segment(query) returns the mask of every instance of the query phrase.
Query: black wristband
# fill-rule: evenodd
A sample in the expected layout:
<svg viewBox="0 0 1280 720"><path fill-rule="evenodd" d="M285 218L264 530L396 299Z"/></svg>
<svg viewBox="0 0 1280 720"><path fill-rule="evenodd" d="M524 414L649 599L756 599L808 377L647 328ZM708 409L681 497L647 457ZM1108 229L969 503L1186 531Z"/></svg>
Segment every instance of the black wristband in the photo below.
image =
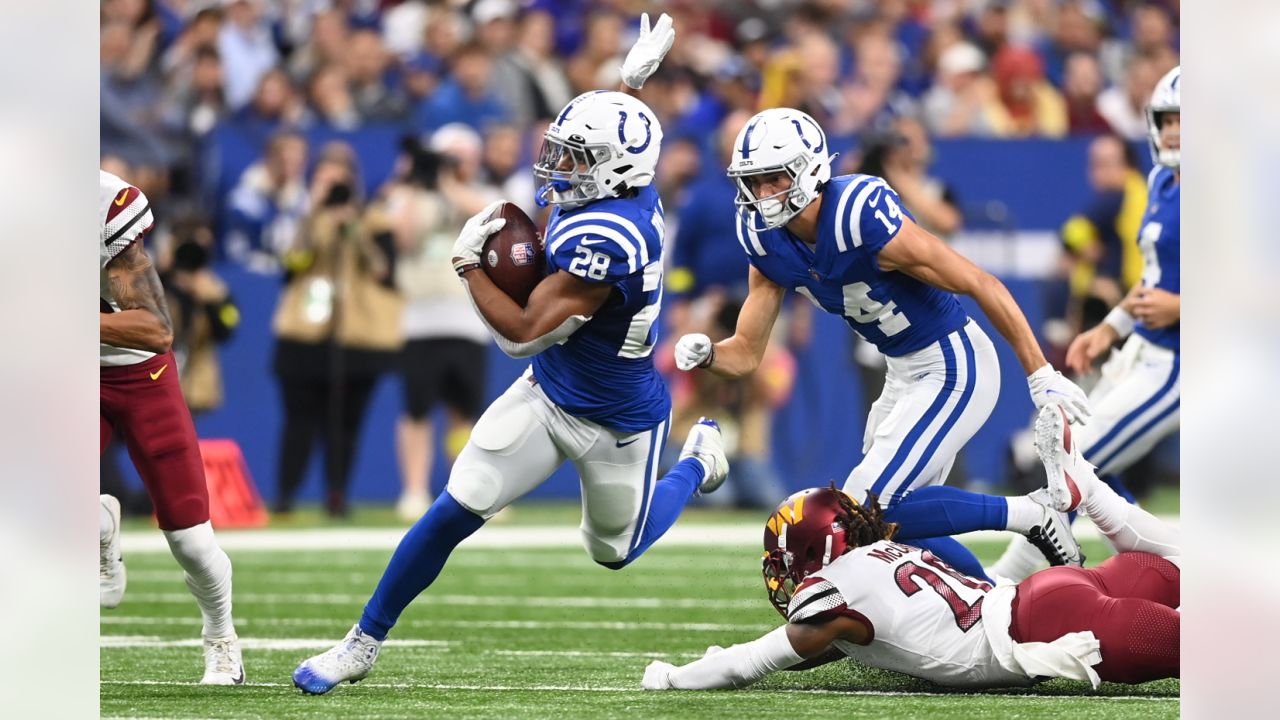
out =
<svg viewBox="0 0 1280 720"><path fill-rule="evenodd" d="M474 262L459 266L455 266L455 270L459 277L462 277L468 271L482 267L480 262Z"/></svg>
<svg viewBox="0 0 1280 720"><path fill-rule="evenodd" d="M707 358L703 361L696 366L703 369L709 368L713 364L715 357L715 346L712 344Z"/></svg>

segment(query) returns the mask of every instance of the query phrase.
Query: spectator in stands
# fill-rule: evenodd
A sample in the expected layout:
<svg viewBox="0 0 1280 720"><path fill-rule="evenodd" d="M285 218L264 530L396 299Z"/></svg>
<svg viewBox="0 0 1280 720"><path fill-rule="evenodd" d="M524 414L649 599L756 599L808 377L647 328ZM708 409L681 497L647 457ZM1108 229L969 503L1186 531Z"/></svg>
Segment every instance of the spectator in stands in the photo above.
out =
<svg viewBox="0 0 1280 720"><path fill-rule="evenodd" d="M470 33L466 20L459 11L444 3L430 5L424 33L422 49L435 57L443 59L452 58L466 43Z"/></svg>
<svg viewBox="0 0 1280 720"><path fill-rule="evenodd" d="M308 148L303 136L294 132L284 131L273 136L267 146L265 157L245 170L229 198L229 221L224 247L230 258L257 272L273 273L279 270L278 260L291 245L310 206L305 180Z"/></svg>
<svg viewBox="0 0 1280 720"><path fill-rule="evenodd" d="M187 216L174 221L172 261L162 277L172 318L174 338L173 347L180 371L182 392L193 415L211 411L222 405L224 395L221 368L216 347L229 339L239 323L240 313L225 282L211 269L209 262L213 244L213 234L207 222L198 216Z"/></svg>
<svg viewBox="0 0 1280 720"><path fill-rule="evenodd" d="M1142 259L1137 240L1138 231L1146 207L1147 193L1145 179L1138 169L1135 149L1116 135L1105 135L1094 140L1089 147L1088 179L1094 194L1083 211L1072 216L1062 227L1061 235L1065 247L1071 299L1066 308L1067 332L1062 339L1064 344L1081 332L1097 324L1111 307L1115 306L1139 280L1142 272Z"/></svg>
<svg viewBox="0 0 1280 720"><path fill-rule="evenodd" d="M524 69L530 82L532 117L536 119L550 119L575 96L566 76L560 59L555 53L555 31L553 17L544 10L534 8L525 10L520 16L517 37L517 53L513 59Z"/></svg>
<svg viewBox="0 0 1280 720"><path fill-rule="evenodd" d="M1157 82L1163 73L1156 59L1139 56L1132 59L1128 68L1123 86L1112 86L1100 94L1098 100L1098 111L1107 121L1113 131L1128 141L1141 141L1147 138L1145 107Z"/></svg>
<svg viewBox="0 0 1280 720"><path fill-rule="evenodd" d="M485 184L498 188L500 197L516 204L528 215L535 216L539 209L536 204L536 181L533 175L530 157L523 147L523 134L518 126L511 124L496 124L490 126L484 136L483 151L483 176Z"/></svg>
<svg viewBox="0 0 1280 720"><path fill-rule="evenodd" d="M899 88L902 66L900 45L887 33L877 32L864 35L856 46L855 77L843 90L848 103L849 123L847 129L849 133L887 128L898 117L916 115L916 101Z"/></svg>
<svg viewBox="0 0 1280 720"><path fill-rule="evenodd" d="M1009 6L1013 3L1009 0L992 0L981 5L976 12L976 16L973 21L973 41L982 52L988 57L992 57L1002 49L1008 41L1009 33Z"/></svg>
<svg viewBox="0 0 1280 720"><path fill-rule="evenodd" d="M981 51L971 44L961 42L944 49L939 57L936 83L926 94L923 102L925 123L934 134L944 137L968 136L997 137L1007 134L1009 130L1007 113L1000 104L994 82L984 73L985 59Z"/></svg>
<svg viewBox="0 0 1280 720"><path fill-rule="evenodd" d="M618 83L618 68L621 61L621 42L624 26L621 16L609 9L598 9L587 16L582 46L565 64L566 74L574 95L604 87L615 87Z"/></svg>
<svg viewBox="0 0 1280 720"><path fill-rule="evenodd" d="M278 68L269 71L262 77L252 100L248 105L233 114L231 121L239 132L265 148L270 137L283 127L297 123L305 116L305 108L284 71Z"/></svg>
<svg viewBox="0 0 1280 720"><path fill-rule="evenodd" d="M136 28L123 19L105 24L101 32L100 136L102 153L120 157L132 165L136 176L153 177L167 170L171 157L162 120L163 86L154 64L158 26L154 21Z"/></svg>
<svg viewBox="0 0 1280 720"><path fill-rule="evenodd" d="M1042 60L1033 50L1020 46L1008 45L1001 49L993 59L993 73L998 89L999 98L1007 116L1008 135L1015 137L1063 137L1067 131L1067 116L1065 103L1061 95L1046 79Z"/></svg>
<svg viewBox="0 0 1280 720"><path fill-rule="evenodd" d="M330 9L313 15L311 26L311 30L303 44L298 47L290 54L287 65L289 74L296 83L302 84L317 71L327 65L342 63L348 52L350 34L345 15L340 10Z"/></svg>
<svg viewBox="0 0 1280 720"><path fill-rule="evenodd" d="M1162 57L1176 46L1177 34L1172 21L1167 11L1155 2L1144 2L1135 6L1132 12L1130 23L1130 32L1132 43L1132 51L1135 56L1150 57Z"/></svg>
<svg viewBox="0 0 1280 720"><path fill-rule="evenodd" d="M1067 108L1069 130L1071 134L1096 134L1110 131L1110 125L1098 110L1099 96L1103 88L1103 76L1097 60L1092 54L1077 52L1069 56L1066 61L1063 93Z"/></svg>
<svg viewBox="0 0 1280 720"><path fill-rule="evenodd" d="M396 439L402 486L396 513L407 522L418 519L431 503L429 473L435 459L433 412L443 405L445 421L443 451L451 463L466 442L471 428L484 406L489 334L473 310L451 264L453 243L464 221L474 210L453 204L453 197L466 202L471 198L459 197L454 186L466 182L472 160L458 157L478 152L479 138L470 138L466 126L445 126L441 139L432 142L442 153L423 148L414 139L405 140L399 176L386 188L383 200L394 234L397 253L396 282L406 301L402 327L406 342L399 358L405 406L397 425ZM441 184L451 185L452 197L441 192ZM475 201L490 201L493 195L476 196Z"/></svg>
<svg viewBox="0 0 1280 720"><path fill-rule="evenodd" d="M478 131L482 131L490 123L506 121L506 109L490 88L492 61L483 47L477 44L469 44L459 48L450 61L451 75L441 84L434 94L419 106L417 112L417 128L431 130L453 123L463 123Z"/></svg>
<svg viewBox="0 0 1280 720"><path fill-rule="evenodd" d="M899 195L904 204L913 214L917 223L936 236L948 241L963 225L963 214L953 188L942 180L928 175L928 169L933 160L933 149L926 130L921 122L911 117L903 117L896 120L888 131L867 147L859 172L883 177Z"/></svg>
<svg viewBox="0 0 1280 720"><path fill-rule="evenodd" d="M392 367L402 342L400 295L394 290L394 236L381 213L362 211L359 174L354 153L344 144L332 143L324 149L314 171L310 189L312 208L284 257L285 281L273 322L276 341L272 366L281 388L284 411L278 474L279 487L274 507L277 512L291 512L317 436L324 444L325 507L332 518L348 515L347 489L361 425L378 377Z"/></svg>
<svg viewBox="0 0 1280 720"><path fill-rule="evenodd" d="M1040 48L1045 68L1045 75L1050 82L1059 88L1065 85L1068 59L1074 54L1081 53L1096 58L1102 45L1102 23L1104 18L1096 0L1067 0L1059 4L1056 21L1051 41Z"/></svg>
<svg viewBox="0 0 1280 720"><path fill-rule="evenodd" d="M219 35L223 19L223 15L220 6L201 7L171 45L165 49L162 59L162 67L171 84L184 85L191 83L190 77L203 52L210 51L217 51Z"/></svg>
<svg viewBox="0 0 1280 720"><path fill-rule="evenodd" d="M362 117L351 93L347 73L341 64L330 64L320 68L310 79L308 85L308 98L313 117L318 122L330 128L342 131L352 131L360 126Z"/></svg>
<svg viewBox="0 0 1280 720"><path fill-rule="evenodd" d="M363 119L373 121L398 121L406 116L405 100L397 88L393 88L388 77L389 59L382 45L380 35L373 29L360 29L351 34L345 60L350 90L357 111Z"/></svg>
<svg viewBox="0 0 1280 720"><path fill-rule="evenodd" d="M264 75L279 62L279 54L272 39L269 27L262 13L261 0L233 0L225 5L225 21L219 30L218 49L226 71L226 89L227 101L233 109L239 109L249 102Z"/></svg>
<svg viewBox="0 0 1280 720"><path fill-rule="evenodd" d="M531 78L522 63L516 43L516 6L512 0L481 0L473 6L472 16L476 26L476 41L485 49L492 61L490 88L503 105L506 116L511 122L521 127L528 126L538 115L537 100Z"/></svg>
<svg viewBox="0 0 1280 720"><path fill-rule="evenodd" d="M225 97L222 64L216 50L210 47L202 47L195 52L187 82L182 84L174 83L169 90L169 123L192 143L197 142L210 132L216 124L227 116L228 108Z"/></svg>

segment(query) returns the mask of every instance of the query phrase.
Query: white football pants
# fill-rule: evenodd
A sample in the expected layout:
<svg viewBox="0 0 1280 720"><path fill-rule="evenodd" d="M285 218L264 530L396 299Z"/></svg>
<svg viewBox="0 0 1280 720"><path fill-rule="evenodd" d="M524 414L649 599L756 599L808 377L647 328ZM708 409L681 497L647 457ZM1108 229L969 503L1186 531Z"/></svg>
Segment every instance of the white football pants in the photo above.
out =
<svg viewBox="0 0 1280 720"><path fill-rule="evenodd" d="M893 505L914 489L944 482L957 453L989 417L1000 391L1000 371L996 352L989 337L970 319L963 327L930 346L902 357L888 357L884 390L869 414L863 446L864 458L847 478L843 489L860 502L871 491L879 495L882 507Z"/></svg>
<svg viewBox="0 0 1280 720"><path fill-rule="evenodd" d="M669 420L640 433L621 433L569 414L551 401L534 381L531 367L483 413L471 432L470 439L453 465L447 490L463 507L487 519L544 482L565 459L572 461L580 476L583 516L580 528L584 545L595 562L614 562L626 559L642 535L658 473L658 461L667 437Z"/></svg>
<svg viewBox="0 0 1280 720"><path fill-rule="evenodd" d="M1101 370L1101 379L1090 394L1093 415L1085 426L1073 426L1072 431L1085 458L1095 466L1100 477L1121 472L1145 455L1162 439L1178 430L1180 423L1180 365L1178 353L1153 344L1134 333L1121 348L1113 352Z"/></svg>

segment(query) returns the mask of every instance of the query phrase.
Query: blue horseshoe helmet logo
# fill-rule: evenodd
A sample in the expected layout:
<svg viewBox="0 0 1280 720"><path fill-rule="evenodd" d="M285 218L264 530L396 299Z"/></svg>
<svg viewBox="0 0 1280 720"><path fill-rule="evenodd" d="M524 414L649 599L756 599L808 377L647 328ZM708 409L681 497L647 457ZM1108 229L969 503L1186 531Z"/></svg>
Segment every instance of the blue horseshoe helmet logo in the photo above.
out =
<svg viewBox="0 0 1280 720"><path fill-rule="evenodd" d="M638 154L644 152L650 144L652 137L650 118L645 113L640 113L639 116L644 124L646 136L643 142L637 146L630 146L626 145L625 126L628 115L627 111L619 111L620 117L618 129L618 135L619 141L627 152L633 154Z"/></svg>
<svg viewBox="0 0 1280 720"><path fill-rule="evenodd" d="M812 119L805 117L804 119L817 130L819 141L816 147L812 146L805 136L804 131L799 119L792 118L791 121L795 128L797 133L805 147L810 149L815 153L821 153L825 147L824 136L822 130Z"/></svg>

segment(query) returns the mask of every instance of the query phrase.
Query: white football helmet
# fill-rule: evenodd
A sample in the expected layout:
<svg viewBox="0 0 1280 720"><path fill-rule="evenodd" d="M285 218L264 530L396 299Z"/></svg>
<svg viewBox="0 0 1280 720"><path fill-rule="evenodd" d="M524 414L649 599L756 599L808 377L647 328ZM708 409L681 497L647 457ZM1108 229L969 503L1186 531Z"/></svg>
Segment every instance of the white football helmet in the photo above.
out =
<svg viewBox="0 0 1280 720"><path fill-rule="evenodd" d="M1163 114L1171 112L1180 113L1180 65L1169 71L1157 84L1146 110L1149 143L1153 160L1158 164L1176 169L1180 167L1180 148L1167 148L1162 145L1160 137L1160 121Z"/></svg>
<svg viewBox="0 0 1280 720"><path fill-rule="evenodd" d="M596 91L580 95L567 105L547 129L539 158L534 166L534 175L541 182L536 200L541 207L551 204L570 209L598 199L616 196L625 189L643 187L651 184L655 175L662 139L662 130L656 115L641 101L629 95L614 91Z"/></svg>
<svg viewBox="0 0 1280 720"><path fill-rule="evenodd" d="M828 155L825 133L815 120L806 113L790 108L766 109L755 115L739 133L735 142L733 158L726 174L737 183L739 194L735 202L739 212L752 227L778 228L784 225L819 196L824 186L831 178L834 155ZM744 180L748 176L786 171L792 178L791 189L757 199Z"/></svg>

